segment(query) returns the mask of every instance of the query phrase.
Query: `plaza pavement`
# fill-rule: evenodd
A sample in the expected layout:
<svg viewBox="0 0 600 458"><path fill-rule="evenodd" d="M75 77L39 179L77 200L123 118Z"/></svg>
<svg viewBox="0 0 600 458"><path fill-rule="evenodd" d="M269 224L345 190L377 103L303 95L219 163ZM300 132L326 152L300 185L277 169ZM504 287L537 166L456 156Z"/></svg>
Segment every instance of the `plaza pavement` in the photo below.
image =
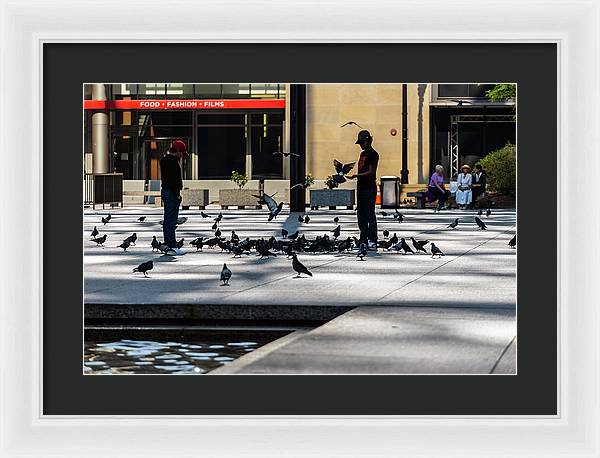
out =
<svg viewBox="0 0 600 458"><path fill-rule="evenodd" d="M403 209L404 223L377 213L379 233L386 229L400 237L432 240L446 255L436 260L425 254L407 255L379 250L360 262L354 253L299 254L299 259L313 272L313 277L297 278L286 255L260 260L254 253L237 259L217 248L197 252L187 243L198 236L211 237L213 219L202 219L198 210L180 211L189 220L178 228L176 237L185 239L186 255L172 259L151 252L150 243L153 234L162 240L162 209L141 206L106 210L84 210L85 305L99 309L117 304L136 310L151 306L166 310L175 306L224 308L285 307L308 310L312 307L358 307L299 337L266 346L261 353L253 352L214 372L222 373L514 373L516 364L516 251L506 245L517 229L515 210L494 210L490 218L482 217L489 229L480 231L474 222L475 211L446 211L435 214L432 210ZM224 210L220 230L229 238L232 229L242 238L279 236L282 228L313 238L334 229L333 216L339 216L342 229L341 238L358 235L355 212L351 210L328 210L306 211L312 220L307 224L297 222L298 215L284 209L274 222L267 223L267 210ZM97 247L88 239L94 226L108 235L105 248ZM131 272L134 266L151 259L155 262L149 278ZM220 286L219 275L224 261L233 272L230 287ZM135 231L138 241L125 252L116 246ZM455 230L445 227L457 216L461 219ZM99 219L110 212L113 217L105 227ZM220 210L215 206L204 211L214 217ZM148 216L143 224L137 221L141 215Z"/></svg>

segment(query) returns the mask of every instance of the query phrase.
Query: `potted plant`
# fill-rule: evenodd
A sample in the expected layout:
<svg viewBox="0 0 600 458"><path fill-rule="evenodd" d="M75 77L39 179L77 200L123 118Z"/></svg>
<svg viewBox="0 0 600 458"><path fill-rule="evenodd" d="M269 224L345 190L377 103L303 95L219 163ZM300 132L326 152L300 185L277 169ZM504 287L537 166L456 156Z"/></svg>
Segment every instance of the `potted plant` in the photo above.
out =
<svg viewBox="0 0 600 458"><path fill-rule="evenodd" d="M246 174L235 171L232 171L230 179L237 187L237 189L221 189L219 192L219 202L222 208L228 208L229 206L248 207L261 208L255 195L259 193L258 189L246 189L245 187L249 180Z"/></svg>
<svg viewBox="0 0 600 458"><path fill-rule="evenodd" d="M310 192L310 207L313 209L317 209L320 207L329 207L329 209L334 209L338 206L343 206L351 210L355 204L355 189L335 189L339 187L339 183L332 175L327 177L325 181L326 189L312 190Z"/></svg>

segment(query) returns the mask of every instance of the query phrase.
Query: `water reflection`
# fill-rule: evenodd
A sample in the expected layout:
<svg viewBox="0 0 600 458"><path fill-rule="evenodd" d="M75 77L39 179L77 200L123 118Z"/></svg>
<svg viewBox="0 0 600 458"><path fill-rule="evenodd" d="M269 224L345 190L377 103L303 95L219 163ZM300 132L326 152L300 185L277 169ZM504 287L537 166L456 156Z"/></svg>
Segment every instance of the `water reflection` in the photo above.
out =
<svg viewBox="0 0 600 458"><path fill-rule="evenodd" d="M84 373L89 374L203 374L232 361L272 340L272 338L267 340L255 339L251 341L245 341L215 342L213 338L210 342L164 342L145 340L130 340L126 339L110 342L85 342Z"/></svg>

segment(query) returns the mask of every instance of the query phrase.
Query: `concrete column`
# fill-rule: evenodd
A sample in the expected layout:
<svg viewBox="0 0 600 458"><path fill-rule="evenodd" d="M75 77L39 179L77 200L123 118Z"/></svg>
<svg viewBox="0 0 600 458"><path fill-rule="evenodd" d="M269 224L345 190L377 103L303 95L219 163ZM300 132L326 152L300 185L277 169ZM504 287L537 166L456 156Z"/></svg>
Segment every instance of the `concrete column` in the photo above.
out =
<svg viewBox="0 0 600 458"><path fill-rule="evenodd" d="M290 84L286 84L286 95L285 114L283 128L283 139L282 152L289 152L290 150L289 132L290 120ZM290 156L284 156L282 162L282 176L284 180L290 180Z"/></svg>
<svg viewBox="0 0 600 458"><path fill-rule="evenodd" d="M109 167L109 115L107 110L97 111L92 114L92 142L93 164L93 173L109 173ZM92 100L106 100L106 88L104 84L92 84Z"/></svg>

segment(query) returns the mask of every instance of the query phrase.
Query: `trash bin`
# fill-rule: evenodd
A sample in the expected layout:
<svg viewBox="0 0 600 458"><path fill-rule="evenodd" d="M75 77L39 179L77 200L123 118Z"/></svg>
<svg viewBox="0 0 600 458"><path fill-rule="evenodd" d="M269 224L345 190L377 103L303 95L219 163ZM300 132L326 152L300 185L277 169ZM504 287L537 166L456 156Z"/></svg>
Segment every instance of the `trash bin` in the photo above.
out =
<svg viewBox="0 0 600 458"><path fill-rule="evenodd" d="M396 176L381 176L381 208L398 208L400 201L400 178Z"/></svg>

